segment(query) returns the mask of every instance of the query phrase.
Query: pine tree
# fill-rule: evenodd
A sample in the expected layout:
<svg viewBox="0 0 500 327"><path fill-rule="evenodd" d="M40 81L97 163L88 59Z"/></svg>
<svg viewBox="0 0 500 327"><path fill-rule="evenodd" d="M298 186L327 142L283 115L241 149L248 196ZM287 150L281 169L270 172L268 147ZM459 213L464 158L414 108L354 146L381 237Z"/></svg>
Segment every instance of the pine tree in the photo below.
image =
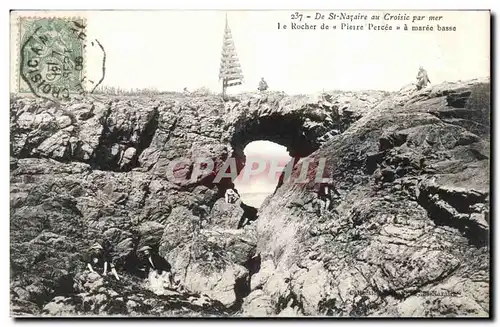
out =
<svg viewBox="0 0 500 327"><path fill-rule="evenodd" d="M222 55L220 67L219 80L222 80L222 90L224 99L226 95L226 88L232 86L241 85L243 81L242 71L236 51L234 43L228 23L227 14L226 15L226 21L223 42L222 51Z"/></svg>

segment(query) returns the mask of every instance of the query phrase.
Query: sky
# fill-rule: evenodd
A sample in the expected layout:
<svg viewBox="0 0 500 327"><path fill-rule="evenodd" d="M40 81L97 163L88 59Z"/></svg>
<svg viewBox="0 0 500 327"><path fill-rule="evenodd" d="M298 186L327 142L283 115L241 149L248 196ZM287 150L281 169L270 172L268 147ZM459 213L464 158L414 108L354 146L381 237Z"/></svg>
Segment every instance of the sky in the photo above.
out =
<svg viewBox="0 0 500 327"><path fill-rule="evenodd" d="M268 195L274 192L278 181L278 175L275 175L275 178L271 177L267 172L259 174L254 178L249 179L250 182L245 182L244 176L244 171L242 171L234 183L236 188L241 196L244 203L258 208ZM244 151L248 163L254 158L260 159L261 158L265 159L267 164L270 165L272 160L278 161L276 164L283 168L291 159L285 147L269 141L260 140L251 142L245 147Z"/></svg>
<svg viewBox="0 0 500 327"><path fill-rule="evenodd" d="M489 12L433 12L434 15L443 15L443 24L456 26L457 32L408 32L296 30L278 30L277 23L290 23L291 11L173 11L96 11L74 12L70 14L87 17L88 40L98 39L107 52L105 85L127 88L154 88L166 91L180 91L186 86L190 91L200 87L207 87L213 91L220 91L221 87L218 79L222 42L226 12L245 79L244 85L230 88L230 93L255 90L261 77L266 79L270 89L284 91L289 94L308 93L334 89L349 90L369 89L396 90L414 81L420 64L427 69L432 83L489 76L490 61L489 54ZM86 66L88 76L100 71L101 59L89 46ZM11 18L11 25L15 37L15 19ZM368 16L374 12L365 12Z"/></svg>
<svg viewBox="0 0 500 327"><path fill-rule="evenodd" d="M250 177L245 180L244 171L241 172L239 178L236 179L235 183L240 191L244 193L247 192L268 192L270 186L274 188L278 180L278 175L272 176L269 172L269 168L272 163L280 167L284 167L291 159L285 147L269 141L261 140L259 141L254 141L250 143L245 147L244 152L247 159L247 164L253 160L261 160L263 159L267 166L265 171L262 173L257 175L255 179ZM244 169L252 165L248 164ZM257 171L257 166L253 168Z"/></svg>

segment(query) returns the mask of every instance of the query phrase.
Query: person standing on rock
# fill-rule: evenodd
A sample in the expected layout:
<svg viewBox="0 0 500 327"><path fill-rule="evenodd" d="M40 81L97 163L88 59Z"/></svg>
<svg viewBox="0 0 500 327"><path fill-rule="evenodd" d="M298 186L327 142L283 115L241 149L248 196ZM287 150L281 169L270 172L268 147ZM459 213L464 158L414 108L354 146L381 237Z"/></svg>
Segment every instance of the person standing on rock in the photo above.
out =
<svg viewBox="0 0 500 327"><path fill-rule="evenodd" d="M430 82L430 80L426 71L421 65L419 68L419 71L417 75L417 90L420 90L426 87Z"/></svg>
<svg viewBox="0 0 500 327"><path fill-rule="evenodd" d="M337 197L341 196L340 195L333 185L332 183L323 183L325 184L321 184L319 190L318 194L318 198L323 201L324 205L324 210L328 212L331 208L331 203L333 199L333 193Z"/></svg>
<svg viewBox="0 0 500 327"><path fill-rule="evenodd" d="M95 273L103 277L105 277L111 272L117 280L120 280L119 276L116 271L115 267L111 260L109 255L109 251L106 251L103 246L99 243L95 243L90 249L86 257L87 267L91 272L91 273Z"/></svg>
<svg viewBox="0 0 500 327"><path fill-rule="evenodd" d="M165 279L167 280L172 288L175 284L171 269L171 265L161 256L155 252L153 252L151 246L144 246L137 251L143 256L142 266L144 270L145 275L149 277L152 284L155 284L154 281L160 279L163 281ZM149 276L151 269L155 273L151 276Z"/></svg>

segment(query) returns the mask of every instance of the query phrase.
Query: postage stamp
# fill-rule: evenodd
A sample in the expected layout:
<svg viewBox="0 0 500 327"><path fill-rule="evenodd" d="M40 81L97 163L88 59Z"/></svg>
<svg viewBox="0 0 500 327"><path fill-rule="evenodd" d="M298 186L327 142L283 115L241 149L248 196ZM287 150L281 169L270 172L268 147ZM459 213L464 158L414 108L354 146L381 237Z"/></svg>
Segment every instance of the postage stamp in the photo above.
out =
<svg viewBox="0 0 500 327"><path fill-rule="evenodd" d="M80 18L34 18L20 17L19 22L19 60L18 89L20 93L32 93L36 96L57 101L69 100L71 94L80 94L84 92L83 82L84 78L84 56L86 36L85 31L85 20Z"/></svg>

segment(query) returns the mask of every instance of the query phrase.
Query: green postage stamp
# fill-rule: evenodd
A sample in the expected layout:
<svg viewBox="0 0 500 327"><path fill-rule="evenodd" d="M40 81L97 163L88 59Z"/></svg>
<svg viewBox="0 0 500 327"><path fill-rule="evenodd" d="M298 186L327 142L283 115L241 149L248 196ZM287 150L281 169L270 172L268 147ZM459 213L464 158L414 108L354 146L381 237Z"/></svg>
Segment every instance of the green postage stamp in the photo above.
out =
<svg viewBox="0 0 500 327"><path fill-rule="evenodd" d="M85 29L85 21L80 18L41 18L19 17L19 49L18 76L17 80L19 93L31 93L37 96L57 101L63 101L69 99L71 94L79 94L85 91L82 85L84 78L84 55L86 38Z"/></svg>

